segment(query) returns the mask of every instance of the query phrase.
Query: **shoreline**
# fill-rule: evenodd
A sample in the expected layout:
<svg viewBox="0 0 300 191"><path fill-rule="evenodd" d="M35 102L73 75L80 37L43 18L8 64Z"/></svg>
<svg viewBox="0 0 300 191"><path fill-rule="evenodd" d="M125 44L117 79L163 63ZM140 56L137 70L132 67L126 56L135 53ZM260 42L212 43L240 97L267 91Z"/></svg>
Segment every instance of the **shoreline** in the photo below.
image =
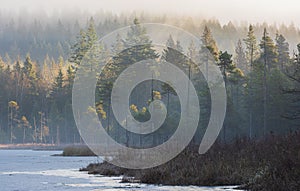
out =
<svg viewBox="0 0 300 191"><path fill-rule="evenodd" d="M280 190L299 190L300 186L298 178L300 175L300 134L296 132L283 136L277 136L271 135L265 139L253 141L253 140L242 139L226 144L215 143L211 149L206 153L202 155L198 154L196 147L190 146L172 160L162 165L148 169L139 170L127 169L116 166L106 161L99 163L93 163L84 168L79 171L86 171L90 174L108 176L123 176L122 182L166 185L179 186L193 185L196 186L217 186L238 185L237 189L257 191Z"/></svg>
<svg viewBox="0 0 300 191"><path fill-rule="evenodd" d="M35 143L26 143L24 144L0 144L0 150L55 150L59 151L63 150L67 147L72 146L85 146L83 145L67 144L63 144L59 145L53 144Z"/></svg>

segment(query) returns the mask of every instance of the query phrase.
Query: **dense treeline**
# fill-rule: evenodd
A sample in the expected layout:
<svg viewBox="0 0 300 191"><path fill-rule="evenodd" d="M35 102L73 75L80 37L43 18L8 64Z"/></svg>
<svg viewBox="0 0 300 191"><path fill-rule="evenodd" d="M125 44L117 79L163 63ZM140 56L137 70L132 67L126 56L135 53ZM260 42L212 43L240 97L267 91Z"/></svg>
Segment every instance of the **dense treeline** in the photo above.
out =
<svg viewBox="0 0 300 191"><path fill-rule="evenodd" d="M117 38L113 47L99 46L95 51L101 53L116 52L129 46L133 40L146 45L137 48L127 49L113 58L109 66L105 68L106 74L101 76L97 87L96 108L89 108L97 111L109 134L121 143L131 146L140 146L147 147L153 144L158 144L169 138L177 124L180 111L177 96L173 89L163 83L155 82L145 82L143 86L135 89L131 97L131 110L134 117L142 122L149 118L148 103L158 98L167 104L169 118L161 130L151 137L144 137L124 131L115 120L111 111L110 94L112 83L121 72L132 63L147 59L160 59L173 63L179 67L188 75L195 85L201 87L198 93L201 105L201 111L204 117L199 124L198 132L194 139L197 143L201 138L209 116L209 95L203 78L189 58L193 57L201 63L211 63L209 59L214 60L221 70L226 84L228 99L227 112L222 134L219 140L228 141L238 137L260 138L270 133L284 133L298 129L299 118L300 44L296 47L289 46L285 36L279 31L273 39L268 32L276 30L270 26L261 30L263 25L255 26L250 25L242 37L231 23L222 27L217 21L204 21L196 27L189 20L181 24L190 24L186 28L201 36L203 47L199 50L195 48L194 42L190 42L189 49L184 51L176 37L171 36L166 43L167 47L160 55L153 47L145 30L135 18L131 28L132 33ZM9 43L0 47L9 53L0 59L0 76L1 80L0 89L0 141L5 143L30 142L64 143L81 141L74 122L71 101L72 85L76 70L85 54L100 37L108 31L123 25L117 17L112 21L106 21L101 24L97 25L96 19L89 19L87 26L82 30L79 24L75 40L70 33L64 36L70 38L66 49L54 54L47 49L40 49L43 53L27 47L30 43L21 40L25 47L23 51L9 50ZM296 40L299 36L298 31L294 29L284 31L282 25L282 31L290 35L295 32L291 38ZM232 53L230 46L223 48L229 42L234 42L235 51ZM202 60L209 50L213 56L207 60ZM38 63L38 59L48 54L52 57L45 56L43 63ZM63 38L64 34L60 30L57 34L57 38ZM13 31L5 31L1 35L11 35ZM32 53L25 56L16 56L26 52ZM44 36L40 38L45 42L47 38ZM19 43L15 43L18 48L22 47ZM49 32L48 37L56 33ZM144 93L149 86L149 93ZM36 30L44 30L42 26ZM295 51L291 54L290 47ZM258 36L256 31L262 31ZM298 44L294 40L291 44ZM129 56L134 53L135 57ZM40 34L47 35L41 31Z"/></svg>
<svg viewBox="0 0 300 191"><path fill-rule="evenodd" d="M78 134L74 124L71 109L71 87L69 83L71 80L70 72L72 68L66 66L64 61L61 56L57 62L53 60L48 63L45 63L42 69L38 66L36 62L30 59L32 58L28 54L23 62L20 58L12 65L8 65L0 58L0 64L1 90L0 94L1 106L1 142L60 142L60 140L64 142L71 142L76 138L78 142Z"/></svg>
<svg viewBox="0 0 300 191"><path fill-rule="evenodd" d="M88 26L88 21L91 16L95 19L95 28L100 38L118 28L129 25L135 17L139 17L141 22L164 23L180 27L200 37L206 25L210 28L217 42L220 49L225 50L233 54L235 45L238 40L244 38L247 32L248 22L234 23L230 22L222 25L218 20L214 19L207 20L203 18L189 17L181 17L174 15L154 15L145 13L119 14L115 14L99 11L92 15L91 13L76 11L72 12L54 13L51 17L45 13L29 13L25 10L21 10L17 13L12 14L2 10L0 16L0 52L5 62L12 64L19 56L23 58L29 53L39 65L42 65L44 60L47 55L51 58L57 59L60 55L66 60L71 52L70 46L75 42L79 30ZM282 24L277 24L257 23L255 26L255 35L259 36L263 33L263 29L267 27L270 35L274 37L277 32L284 35L289 43L291 48L290 52L296 51L296 46L300 39L300 30L292 23L288 25Z"/></svg>

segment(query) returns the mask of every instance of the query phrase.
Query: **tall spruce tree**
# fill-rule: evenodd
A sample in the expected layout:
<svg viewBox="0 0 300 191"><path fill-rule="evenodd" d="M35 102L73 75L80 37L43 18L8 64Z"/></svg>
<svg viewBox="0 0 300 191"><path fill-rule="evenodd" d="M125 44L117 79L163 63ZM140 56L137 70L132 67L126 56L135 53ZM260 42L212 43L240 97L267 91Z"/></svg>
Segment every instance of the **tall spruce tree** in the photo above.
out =
<svg viewBox="0 0 300 191"><path fill-rule="evenodd" d="M232 55L230 54L226 51L224 52L220 51L219 56L219 61L217 64L220 68L221 72L222 72L225 84L226 91L227 89L228 91L228 75L232 72L235 67L234 63L233 65ZM225 122L223 126L223 141L226 142L227 137L227 127L229 122L229 118L227 115L227 121L225 118Z"/></svg>
<svg viewBox="0 0 300 191"><path fill-rule="evenodd" d="M244 72L248 73L250 69L249 69L247 61L246 56L244 49L242 45L242 41L239 39L236 46L235 50L235 54L236 54L234 58L234 61L237 67L239 68Z"/></svg>
<svg viewBox="0 0 300 191"><path fill-rule="evenodd" d="M266 66L267 70L269 71L277 66L278 59L277 58L278 54L274 42L267 31L267 30L265 27L262 38L259 45L260 45L261 51L261 58Z"/></svg>
<svg viewBox="0 0 300 191"><path fill-rule="evenodd" d="M247 32L247 37L244 39L243 40L246 45L246 57L249 64L249 68L250 72L248 83L248 100L249 120L249 136L250 140L252 138L253 130L253 85L253 67L254 61L256 61L259 57L259 49L256 38L254 33L254 29L252 25L249 25L248 34Z"/></svg>
<svg viewBox="0 0 300 191"><path fill-rule="evenodd" d="M209 79L209 64L213 64L218 61L219 57L219 51L216 42L213 37L210 29L206 26L205 25L203 33L201 37L202 43L202 45L199 51L199 60L200 64L204 64L205 66L205 74L208 81Z"/></svg>
<svg viewBox="0 0 300 191"><path fill-rule="evenodd" d="M292 121L294 121L294 124L299 124L300 116L300 67L300 43L298 44L297 45L297 52L294 52L293 59L291 63L287 68L287 72L285 73L292 83L289 87L285 87L285 88L284 92L289 95L291 96L289 100L290 101L289 106L289 108L284 115L284 117Z"/></svg>
<svg viewBox="0 0 300 191"><path fill-rule="evenodd" d="M77 39L74 45L72 46L71 47L71 54L69 58L69 62L72 63L74 63L76 65L80 65L80 63L84 56L87 51L87 41L86 32L82 29L81 29L78 36L77 35Z"/></svg>
<svg viewBox="0 0 300 191"><path fill-rule="evenodd" d="M276 40L275 38L276 43L276 47L278 54L278 63L280 66L281 70L282 70L288 65L290 61L289 50L289 43L287 42L286 41L285 37L281 34L276 34Z"/></svg>
<svg viewBox="0 0 300 191"><path fill-rule="evenodd" d="M175 43L172 36L173 35L169 35L169 38L167 39L166 46L174 49L176 48L175 45Z"/></svg>
<svg viewBox="0 0 300 191"><path fill-rule="evenodd" d="M273 41L265 28L263 34L262 39L260 43L261 50L261 54L260 63L263 63L263 136L266 136L268 123L267 125L268 117L268 100L269 102L268 95L268 89L269 91L268 84L268 75L271 71L277 67L277 54L276 47Z"/></svg>
<svg viewBox="0 0 300 191"><path fill-rule="evenodd" d="M35 66L31 59L29 54L28 53L24 62L24 67L23 67L25 75L31 80L35 80L37 79L36 70Z"/></svg>
<svg viewBox="0 0 300 191"><path fill-rule="evenodd" d="M111 92L113 84L122 71L131 65L140 61L150 59L154 59L158 58L158 54L156 52L153 48L152 42L147 34L146 29L142 26L137 18L135 18L127 33L125 37L117 36L116 42L111 48L113 53L116 53L106 66L104 67L97 85L97 95L96 100L98 108L101 108L101 112L106 112L105 118L100 117L102 118L105 128L108 133L114 133L120 135L127 135L124 137L117 137L118 140L122 140L127 144L137 144L129 141L137 140L141 146L141 136L139 135L132 134L120 128L118 123L111 116ZM131 95L135 97L134 102L138 105L145 104L144 98L151 94L146 93L148 91L149 83L147 83L138 90L145 93L142 95L140 94L138 95ZM128 78L134 77L135 73L132 73Z"/></svg>
<svg viewBox="0 0 300 191"><path fill-rule="evenodd" d="M246 57L251 67L253 66L253 62L257 59L259 58L259 49L256 38L254 33L254 29L252 25L249 25L248 34L247 32L247 37L244 39L243 40L246 45Z"/></svg>
<svg viewBox="0 0 300 191"><path fill-rule="evenodd" d="M219 56L219 52L215 39L213 37L211 30L206 26L205 25L203 33L201 37L203 45L204 48L209 50L210 52L213 56L216 61L218 60ZM206 50L202 50L201 52L205 51Z"/></svg>
<svg viewBox="0 0 300 191"><path fill-rule="evenodd" d="M85 30L81 29L76 41L74 45L72 46L71 47L71 52L72 52L70 57L69 60L70 63L74 63L75 65L74 67L76 68L80 63L85 56L88 51L92 53L89 55L93 55L93 56L97 55L98 48L97 43L98 38L95 26L94 19L92 18L90 18L87 30Z"/></svg>

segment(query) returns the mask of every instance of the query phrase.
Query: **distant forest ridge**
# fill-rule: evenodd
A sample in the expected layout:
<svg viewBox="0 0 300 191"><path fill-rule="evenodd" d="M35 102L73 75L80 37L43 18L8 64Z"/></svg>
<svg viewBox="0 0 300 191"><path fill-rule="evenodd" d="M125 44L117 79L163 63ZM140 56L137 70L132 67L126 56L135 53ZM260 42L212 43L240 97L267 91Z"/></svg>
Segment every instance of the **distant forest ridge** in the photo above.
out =
<svg viewBox="0 0 300 191"><path fill-rule="evenodd" d="M87 28L89 19L93 17L95 21L95 25L97 33L100 38L109 33L121 27L130 25L135 17L139 19L141 23L145 22L164 23L180 27L192 33L200 38L206 25L210 28L219 48L228 50L229 53L234 54L235 46L239 39L243 39L246 35L250 23L244 22L237 23L229 22L226 24L222 24L216 19L207 19L192 17L169 15L154 15L143 13L119 14L119 15L101 11L94 14L86 12L63 13L49 17L45 13L35 14L31 14L26 11L20 11L19 14L13 14L3 11L0 14L0 54L4 61L11 64L19 58L24 58L29 52L39 65L42 65L45 58L48 57L56 59L61 56L67 60L71 52L71 46L75 41L80 29ZM263 33L263 29L266 28L273 39L277 33L282 34L286 39L289 44L290 54L297 50L296 46L300 39L300 29L292 23L288 25L275 23L271 24L265 23L251 23L254 27L254 31L257 39L260 39Z"/></svg>

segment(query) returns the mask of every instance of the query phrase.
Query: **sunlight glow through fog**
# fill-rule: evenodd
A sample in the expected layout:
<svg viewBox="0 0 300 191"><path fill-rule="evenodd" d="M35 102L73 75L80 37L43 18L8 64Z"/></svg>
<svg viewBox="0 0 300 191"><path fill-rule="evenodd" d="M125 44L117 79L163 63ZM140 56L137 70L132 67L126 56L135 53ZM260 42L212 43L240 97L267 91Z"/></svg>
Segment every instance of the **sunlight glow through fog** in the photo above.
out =
<svg viewBox="0 0 300 191"><path fill-rule="evenodd" d="M279 24L284 23L289 24L292 22L299 26L300 24L300 16L299 12L300 4L297 0L274 1L270 0L252 0L250 1L242 0L165 0L114 0L61 0L44 1L38 0L16 0L4 1L2 0L0 11L17 11L22 10L38 12L45 12L49 15L71 11L79 11L77 10L94 12L100 10L116 13L138 11L144 11L150 13L176 14L192 16L199 16L207 18L218 18L222 23L226 23L231 20L232 21L267 22L272 23L276 22Z"/></svg>

